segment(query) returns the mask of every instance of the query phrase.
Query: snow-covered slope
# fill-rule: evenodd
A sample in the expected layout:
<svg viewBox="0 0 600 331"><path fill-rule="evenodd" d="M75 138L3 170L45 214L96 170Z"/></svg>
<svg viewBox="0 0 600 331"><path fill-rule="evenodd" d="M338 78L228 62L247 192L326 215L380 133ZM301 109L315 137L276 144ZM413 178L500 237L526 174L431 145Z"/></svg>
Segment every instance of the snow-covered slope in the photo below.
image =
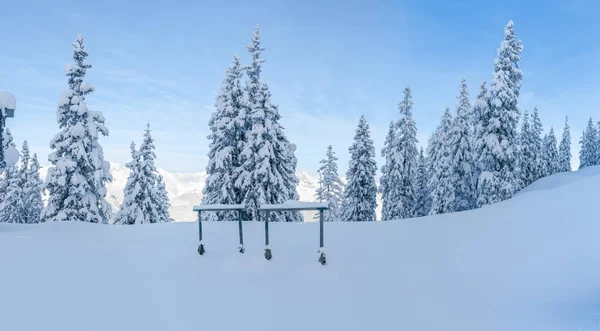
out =
<svg viewBox="0 0 600 331"><path fill-rule="evenodd" d="M198 204L201 200L206 176L206 172L194 173L171 173L163 169L157 170L164 178L168 194L171 201L171 217L180 222L187 221L194 221L196 216L192 209L193 206ZM123 200L123 189L127 181L129 173L129 169L117 163L111 163L110 171L113 177L113 181L107 185L107 200L113 208L114 214L118 211ZM299 179L298 192L302 201L316 201L314 196L319 181L304 171L299 171L297 175ZM43 167L40 171L41 177L45 179L48 167ZM306 220L310 220L310 214L307 214Z"/></svg>
<svg viewBox="0 0 600 331"><path fill-rule="evenodd" d="M505 202L473 211L392 222L362 223L328 223L324 229L328 266L317 264L318 225L314 223L271 224L271 246L274 257L270 262L263 259L263 224L245 223L246 254L237 253L237 223L206 223L204 229L207 254L197 255L197 226L194 222L132 226L117 226L71 223L28 225L0 224L0 285L0 313L2 329L14 331L28 330L67 331L143 330L147 331L178 330L312 331L417 330L427 331L454 330L468 331L595 330L600 304L600 224L597 211L600 168L587 169L586 180L579 180L581 174L562 174L545 179L547 189L534 190Z"/></svg>

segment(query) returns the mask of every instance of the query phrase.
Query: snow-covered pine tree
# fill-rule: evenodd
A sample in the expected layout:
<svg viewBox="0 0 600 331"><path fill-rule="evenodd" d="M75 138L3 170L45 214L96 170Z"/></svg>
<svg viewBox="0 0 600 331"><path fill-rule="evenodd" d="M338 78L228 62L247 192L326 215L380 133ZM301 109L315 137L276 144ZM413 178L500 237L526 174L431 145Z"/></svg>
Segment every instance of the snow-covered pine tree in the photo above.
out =
<svg viewBox="0 0 600 331"><path fill-rule="evenodd" d="M0 204L0 222L19 223L25 223L25 219L21 213L23 210L23 200L22 182L19 168L15 165L5 167L5 177L3 180L5 183L5 191L4 198Z"/></svg>
<svg viewBox="0 0 600 331"><path fill-rule="evenodd" d="M22 164L20 168L16 165L9 166L5 168L4 179L5 183L3 188L5 193L4 198L0 204L0 219L2 222L17 223L27 223L26 213L25 215L24 194L23 188L25 181L25 172L29 163L29 150L26 140L23 145L20 157ZM14 145L9 131L7 141L10 145Z"/></svg>
<svg viewBox="0 0 600 331"><path fill-rule="evenodd" d="M29 167L30 157L30 152L29 147L27 141L24 141L21 150L20 157L21 163L21 167L19 168L18 175L20 179L19 189L20 193L19 200L20 198L19 207L20 209L16 211L16 216L15 214L13 218L16 223L28 223L27 214L27 208L25 204L26 193L24 189L27 182L27 171Z"/></svg>
<svg viewBox="0 0 600 331"><path fill-rule="evenodd" d="M407 85L404 90L404 99L400 102L398 106L400 118L397 124L392 123L386 141L386 145L382 151L387 162L381 171L385 173L384 185L381 190L383 203L382 214L382 219L389 220L409 218L415 216L416 202L416 198L414 190L415 184L418 158L417 139L416 135L417 133L416 125L412 115L412 109L413 103L410 89Z"/></svg>
<svg viewBox="0 0 600 331"><path fill-rule="evenodd" d="M535 170L533 176L533 182L543 177L545 172L544 167L542 160L543 138L543 126L539 114L539 109L535 105L532 119L531 134L531 143L533 147L532 152L532 158L535 166Z"/></svg>
<svg viewBox="0 0 600 331"><path fill-rule="evenodd" d="M41 217L46 221L83 221L97 223L105 223L109 218L110 207L105 199L106 193L105 183L111 180L108 163L104 159L103 152L98 140L99 133L107 137L108 131L104 125L104 119L100 113L89 111L85 99L86 95L94 91L93 86L83 80L86 72L91 66L86 60L88 53L84 45L83 37L79 35L73 45L74 49L73 57L74 63L66 66L65 72L68 77L69 89L61 94L57 111L57 120L59 124L60 132L50 141L50 147L55 150L50 154L49 159L52 165L48 172L46 184L49 194L49 199Z"/></svg>
<svg viewBox="0 0 600 331"><path fill-rule="evenodd" d="M0 181L0 203L4 201L8 187L9 182L7 177L15 172L9 172L7 167L0 169L1 180ZM15 147L16 149L16 144L15 144L11 133L9 129L5 127L5 131L2 134L3 138L2 142L3 144L2 148L5 152L9 147ZM0 219L0 222L7 221Z"/></svg>
<svg viewBox="0 0 600 331"><path fill-rule="evenodd" d="M581 146L580 153L580 164L579 169L587 167L596 165L597 156L598 134L591 117L588 122L587 126L584 130L580 142Z"/></svg>
<svg viewBox="0 0 600 331"><path fill-rule="evenodd" d="M600 121L597 122L596 133L596 139L597 137L595 152L595 158L594 165L600 165Z"/></svg>
<svg viewBox="0 0 600 331"><path fill-rule="evenodd" d="M559 147L559 167L558 172L571 172L571 143L570 128L568 122L568 115L565 119L565 123L564 127L561 141Z"/></svg>
<svg viewBox="0 0 600 331"><path fill-rule="evenodd" d="M259 57L264 49L260 45L260 33L257 25L251 41L247 48L252 56L252 64L247 67L248 80L246 84L248 103L246 112L242 112L246 131L244 143L239 158L239 166L235 184L242 197L242 204L246 205L247 213L246 218L253 220L260 220L258 209L260 205L266 203L271 204L282 203L288 200L298 200L297 186L298 180L295 173L297 160L294 154L296 146L288 141L283 128L279 123L281 116L277 107L271 103L271 95L267 84L260 81L261 65L264 61ZM270 221L303 221L302 215L298 212L275 213Z"/></svg>
<svg viewBox="0 0 600 331"><path fill-rule="evenodd" d="M519 111L517 105L520 92L522 75L519 64L523 47L521 41L516 39L513 22L509 21L505 29L505 36L500 46L495 64L494 73L490 91L490 118L481 143L483 152L478 160L483 171L479 178L478 205L490 204L510 198L519 189L519 177L517 159L517 126L519 118Z"/></svg>
<svg viewBox="0 0 600 331"><path fill-rule="evenodd" d="M162 175L158 174L157 179L156 185L157 195L158 200L157 203L157 207L160 219L159 222L170 222L174 221L170 216L170 200L167 192L165 183Z"/></svg>
<svg viewBox="0 0 600 331"><path fill-rule="evenodd" d="M164 221L159 211L159 195L157 189L157 179L158 173L155 164L155 157L156 159L154 140L152 137L149 124L147 124L143 140L139 150L140 156L139 164L140 178L139 184L144 197L142 207L143 207L145 223L159 223Z"/></svg>
<svg viewBox="0 0 600 331"><path fill-rule="evenodd" d="M529 117L529 113L525 111L523 118L519 141L519 162L521 187L526 187L536 180L538 169L538 161L534 157L534 143L532 139L532 129Z"/></svg>
<svg viewBox="0 0 600 331"><path fill-rule="evenodd" d="M428 183L429 179L428 175L427 162L428 162L424 154L423 147L420 150L417 168L416 179L415 184L416 200L415 217L419 217L428 215L431 208L431 197Z"/></svg>
<svg viewBox="0 0 600 331"><path fill-rule="evenodd" d="M391 149L396 140L397 125L395 121L390 121L388 132L385 139L383 149L382 147L381 154L385 161L381 168L381 175L379 182L378 192L381 193L382 197L387 197L392 186L392 170L397 167L393 164L397 161L392 156ZM382 201L382 213L381 218L386 221L389 217L388 212L392 209L387 205L396 203L398 202L391 199L384 198Z"/></svg>
<svg viewBox="0 0 600 331"><path fill-rule="evenodd" d="M455 189L453 206L451 207L451 211L461 211L473 209L475 206L475 188L473 176L473 157L474 151L472 147L472 135L470 123L471 108L466 81L464 78L461 82L460 94L458 97L459 103L453 123L448 138L449 139L450 155L451 159L450 164L451 182Z"/></svg>
<svg viewBox="0 0 600 331"><path fill-rule="evenodd" d="M432 191L432 203L431 214L440 214L452 212L455 205L455 194L456 190L452 178L453 167L452 166L453 158L451 154L452 146L450 137L452 129L453 121L449 106L445 111L437 128L434 137L434 145L432 163L433 170Z"/></svg>
<svg viewBox="0 0 600 331"><path fill-rule="evenodd" d="M296 190L297 180L295 173L296 160L293 154L295 146L282 139L283 132L277 121L278 115L272 113L277 110L270 103L270 94L265 83L261 85L255 99L255 103L251 105L249 117L253 124L252 129L247 133L245 146L241 153L241 171L236 182L236 187L244 194L242 203L246 206L249 220L260 220L258 209L261 204L273 204L282 203L288 200L298 200L298 195ZM279 213L273 213L271 221L302 221L302 215L297 212L283 212Z"/></svg>
<svg viewBox="0 0 600 331"><path fill-rule="evenodd" d="M474 171L473 176L476 187L478 184L478 179L482 171L480 164L480 158L483 152L484 145L483 143L484 135L486 132L490 117L489 96L485 80L481 83L478 96L473 106L472 114L473 142L473 146L474 152L473 157ZM428 151L428 156L430 159L432 154Z"/></svg>
<svg viewBox="0 0 600 331"><path fill-rule="evenodd" d="M330 209L324 213L324 220L329 222L334 221L339 221L343 199L344 184L339 177L338 172L337 159L331 145L327 146L326 158L320 161L321 166L318 171L319 175L319 187L317 190L316 195L319 201L328 201ZM315 219L319 220L319 215L315 215Z"/></svg>
<svg viewBox="0 0 600 331"><path fill-rule="evenodd" d="M42 192L44 188L43 182L39 175L40 166L37 155L35 152L29 162L29 167L27 168L25 176L26 180L23 187L23 198L24 212L26 220L26 223L37 223L41 221L41 214L44 207L42 197Z"/></svg>
<svg viewBox="0 0 600 331"><path fill-rule="evenodd" d="M549 176L559 172L559 158L557 145L557 141L552 126L549 132L544 138L544 143L542 159L544 163L545 176Z"/></svg>
<svg viewBox="0 0 600 331"><path fill-rule="evenodd" d="M123 191L124 198L119 211L115 219L114 224L123 224L127 225L132 224L141 224L146 222L144 206L152 202L149 197L145 194L146 191L142 190L143 174L140 168L140 153L136 150L134 142L132 142L130 148L132 160L125 165L130 171L127 182Z"/></svg>
<svg viewBox="0 0 600 331"><path fill-rule="evenodd" d="M206 168L207 176L206 182L203 192L202 204L239 204L242 200L240 192L234 185L238 174L239 162L239 155L244 142L245 124L241 117L241 113L245 113L244 94L240 83L243 72L238 57L234 56L232 63L228 69L223 80L220 91L217 97L214 111L209 122L211 133L208 137L210 141L209 150L209 161ZM227 212L219 212L215 213L207 213L206 220L237 220L235 213Z"/></svg>
<svg viewBox="0 0 600 331"><path fill-rule="evenodd" d="M363 221L376 221L375 209L377 205L376 197L377 193L377 189L375 178L377 169L375 159L375 149L370 134L369 126L364 115L362 115L359 121L356 131L353 143L349 149L351 156L348 170L346 175L347 181L345 188L341 220L350 222Z"/></svg>

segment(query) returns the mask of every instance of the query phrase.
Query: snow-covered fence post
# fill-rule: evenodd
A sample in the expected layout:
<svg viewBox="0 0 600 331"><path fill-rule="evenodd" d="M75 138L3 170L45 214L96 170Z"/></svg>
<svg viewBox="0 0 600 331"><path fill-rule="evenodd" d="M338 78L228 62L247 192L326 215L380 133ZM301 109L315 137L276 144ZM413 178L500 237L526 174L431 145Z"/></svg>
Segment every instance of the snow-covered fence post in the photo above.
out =
<svg viewBox="0 0 600 331"><path fill-rule="evenodd" d="M319 209L320 237L320 247L319 252L320 254L319 261L322 265L326 264L326 259L324 251L324 227L323 210L325 209Z"/></svg>
<svg viewBox="0 0 600 331"><path fill-rule="evenodd" d="M296 211L315 210L319 211L320 242L319 257L319 261L322 265L326 265L326 256L324 250L324 225L323 210L329 210L329 202L320 203L308 202L302 202L293 200L289 200L281 204L264 204L259 207L259 212L265 212L266 219L265 220L265 258L269 261L272 257L271 250L269 246L269 237L268 224L270 212L283 211Z"/></svg>
<svg viewBox="0 0 600 331"><path fill-rule="evenodd" d="M215 205L201 205L193 207L193 211L198 213L198 219L199 241L198 253L202 256L205 252L203 241L202 223L201 214L204 211L218 212L219 211L237 211L238 216L239 230L240 245L239 250L240 253L244 253L245 249L243 245L243 236L242 219L241 214L246 208L242 205L213 204Z"/></svg>
<svg viewBox="0 0 600 331"><path fill-rule="evenodd" d="M198 210L198 218L199 236L199 243L198 252L201 256L202 255L205 253L205 249L203 243L202 223L201 218L201 210Z"/></svg>
<svg viewBox="0 0 600 331"><path fill-rule="evenodd" d="M269 227L268 229L269 222L269 218L270 214L268 210L266 213L265 222L265 257L268 261L269 260L272 258L271 248L270 250L269 243Z"/></svg>
<svg viewBox="0 0 600 331"><path fill-rule="evenodd" d="M245 251L243 240L243 235L242 218L241 213L242 215L242 210L238 210L237 214L238 216L239 237L240 244L239 251L240 253L244 253Z"/></svg>

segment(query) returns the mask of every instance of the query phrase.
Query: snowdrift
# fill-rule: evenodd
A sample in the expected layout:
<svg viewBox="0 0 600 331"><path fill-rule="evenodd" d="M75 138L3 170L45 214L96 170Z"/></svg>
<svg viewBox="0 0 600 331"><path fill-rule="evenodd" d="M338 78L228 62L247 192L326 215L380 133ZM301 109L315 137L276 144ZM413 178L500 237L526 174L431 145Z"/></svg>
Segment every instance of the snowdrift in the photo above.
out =
<svg viewBox="0 0 600 331"><path fill-rule="evenodd" d="M595 330L600 304L600 222L597 209L600 167L578 173L560 174L536 183L511 200L474 211L393 222L325 224L325 245L329 265L318 264L318 224L270 224L272 261L263 258L263 224L244 223L246 254L237 253L237 223L204 223L204 241L207 251L203 257L197 254L197 230L195 222L134 226L116 226L75 223L42 224L31 226L0 224L0 330L90 331L123 330L211 330L277 331L338 330L350 331L381 330L481 331L500 330Z"/></svg>

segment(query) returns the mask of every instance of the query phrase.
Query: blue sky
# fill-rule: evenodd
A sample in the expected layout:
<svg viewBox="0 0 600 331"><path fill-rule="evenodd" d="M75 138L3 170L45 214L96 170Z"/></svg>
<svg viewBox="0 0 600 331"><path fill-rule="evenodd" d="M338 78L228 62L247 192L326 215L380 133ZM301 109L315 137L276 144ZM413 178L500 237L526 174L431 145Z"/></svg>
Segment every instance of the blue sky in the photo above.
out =
<svg viewBox="0 0 600 331"><path fill-rule="evenodd" d="M244 47L250 39L255 24L260 24L265 48L263 76L271 87L274 103L278 104L289 139L296 144L299 169L315 172L328 144L332 144L340 159L340 171L347 169L348 151L360 113L365 115L370 123L378 154L381 149L389 121L397 118L397 105L407 84L413 89L414 113L422 145L434 129L446 106L455 107L460 79L466 77L473 99L482 80L491 77L496 50L503 36L503 28L510 19L514 20L517 36L525 43L521 68L524 75L519 109L528 111L538 104L545 129L554 126L560 140L565 115L569 115L572 132L574 166L578 164L578 142L589 115L599 120L600 100L600 23L596 16L600 4L594 1L306 1L59 1L4 1L2 11L2 32L0 36L0 89L16 94L18 106L16 117L9 120L8 125L19 143L26 139L47 165L48 143L57 130L55 108L61 90L67 87L64 66L71 61L72 43L79 32L84 35L93 68L88 71L87 81L96 86L96 92L88 97L88 107L104 112L110 133L102 142L107 160L121 163L128 162L130 141L140 141L146 122L150 122L156 141L159 167L174 172L202 172L206 164L208 120L224 73L235 52L247 63L249 57Z"/></svg>

